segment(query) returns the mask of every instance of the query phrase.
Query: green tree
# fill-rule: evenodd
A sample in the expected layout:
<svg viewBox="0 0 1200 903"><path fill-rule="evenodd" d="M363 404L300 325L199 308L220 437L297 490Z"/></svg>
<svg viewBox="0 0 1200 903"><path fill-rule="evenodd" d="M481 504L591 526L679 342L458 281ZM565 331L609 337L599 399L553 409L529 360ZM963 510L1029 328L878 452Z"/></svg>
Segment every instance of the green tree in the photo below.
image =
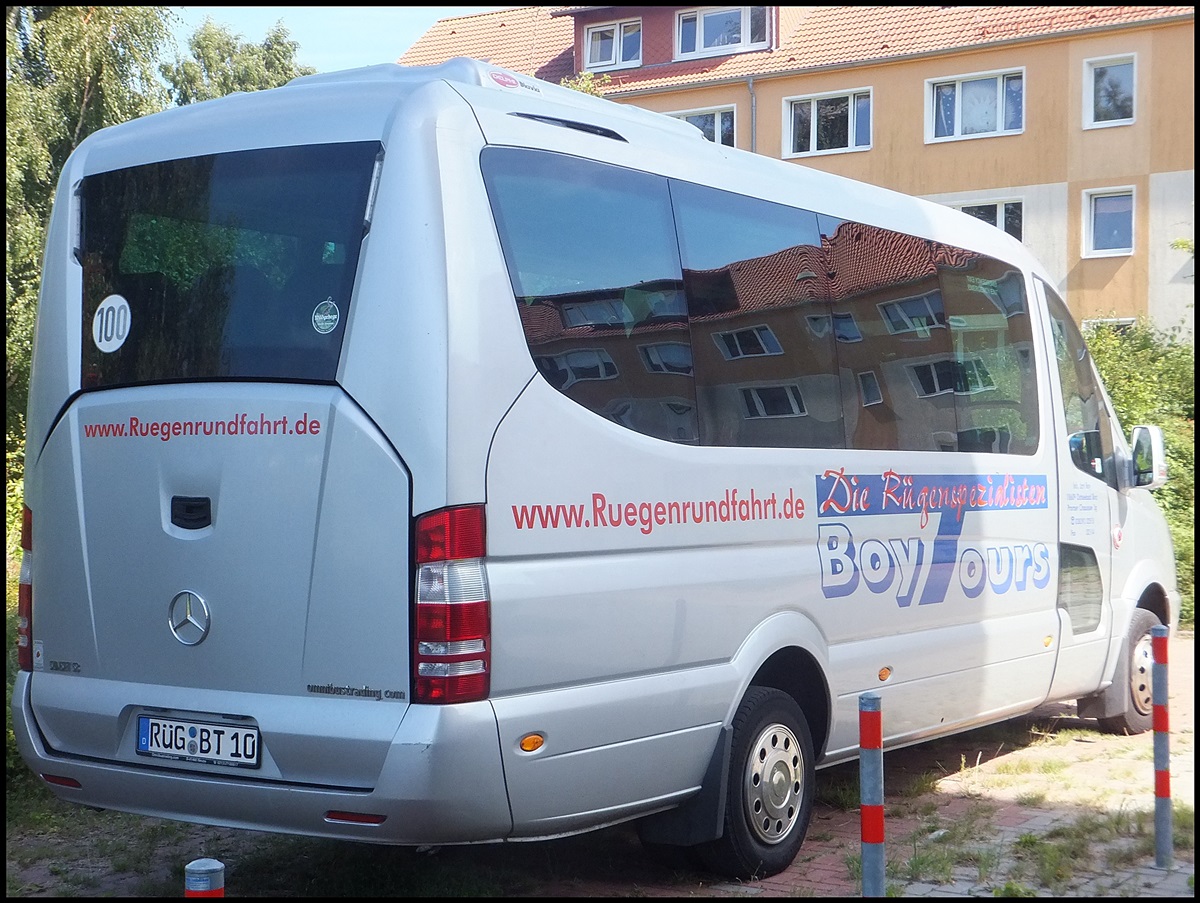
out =
<svg viewBox="0 0 1200 903"><path fill-rule="evenodd" d="M167 7L7 7L6 18L6 446L23 441L22 417L26 406L33 325L46 224L57 179L68 155L86 136L101 128L161 109L169 98L158 74L158 57L171 40Z"/></svg>
<svg viewBox="0 0 1200 903"><path fill-rule="evenodd" d="M19 519L24 433L34 325L46 228L56 185L68 155L92 132L169 107L213 98L236 91L250 91L279 86L294 77L316 71L295 63L297 47L279 22L260 44L248 43L208 21L189 40L190 57L181 56L171 32L177 17L166 7L108 6L52 6L48 7L6 7L6 497L8 548L12 551L14 511Z"/></svg>
<svg viewBox="0 0 1200 903"><path fill-rule="evenodd" d="M189 40L190 58L179 57L171 64L162 66L162 74L169 84L173 101L179 106L224 96L239 91L257 90L281 86L297 76L316 73L315 68L299 66L294 59L299 44L291 39L281 20L275 24L260 44L248 43L207 18Z"/></svg>
<svg viewBox="0 0 1200 903"><path fill-rule="evenodd" d="M1157 329L1143 320L1128 328L1100 324L1087 331L1087 343L1124 429L1140 424L1152 424L1162 427L1168 460L1168 483L1153 493L1170 526L1180 587L1183 597L1183 621L1194 622L1194 494L1195 472L1194 427L1194 346L1191 339Z"/></svg>
<svg viewBox="0 0 1200 903"><path fill-rule="evenodd" d="M603 89L611 84L611 76L605 72L597 78L593 72L585 71L571 77L565 77L559 81L561 85L593 96L604 97Z"/></svg>

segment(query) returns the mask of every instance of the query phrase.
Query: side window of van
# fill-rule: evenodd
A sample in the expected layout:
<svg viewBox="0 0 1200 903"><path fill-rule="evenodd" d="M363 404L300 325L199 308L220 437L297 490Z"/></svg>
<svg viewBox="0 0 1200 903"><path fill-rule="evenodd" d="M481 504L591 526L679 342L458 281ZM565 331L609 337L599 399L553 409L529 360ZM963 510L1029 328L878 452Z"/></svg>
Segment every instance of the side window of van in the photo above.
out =
<svg viewBox="0 0 1200 903"><path fill-rule="evenodd" d="M1022 273L1001 262L984 256L958 252L959 261L938 266L949 330L961 379L955 398L958 450L1034 455L1039 439L1039 418L1030 315Z"/></svg>
<svg viewBox="0 0 1200 903"><path fill-rule="evenodd" d="M840 447L844 445L843 413L836 358L837 343L860 340L851 318L834 318L828 302L826 263L816 213L674 180L671 184L690 318L701 443L706 445L772 447Z"/></svg>
<svg viewBox="0 0 1200 903"><path fill-rule="evenodd" d="M822 216L822 235L827 251L827 280L835 315L852 317L861 340L837 343L837 353L842 378L847 447L862 449L953 451L956 447L955 403L959 369L954 358L932 242L921 238L870 225ZM878 390L878 403L867 403L871 398L851 381L863 372L873 374Z"/></svg>
<svg viewBox="0 0 1200 903"><path fill-rule="evenodd" d="M1021 273L993 259L921 238L743 195L555 153L492 146L482 153L483 174L527 343L536 367L552 386L586 408L638 432L672 441L714 446L1035 453L1038 440L1038 411L1028 310Z"/></svg>
<svg viewBox="0 0 1200 903"><path fill-rule="evenodd" d="M1117 488L1116 480L1114 426L1108 414L1099 379L1082 335L1065 305L1051 288L1043 284L1052 330L1053 349L1057 365L1056 372L1062 391L1067 439L1071 460L1078 469Z"/></svg>
<svg viewBox="0 0 1200 903"><path fill-rule="evenodd" d="M483 174L526 338L536 366L551 385L584 407L638 432L673 442L696 443L698 435L691 340L667 179L555 153L492 146L482 153Z"/></svg>

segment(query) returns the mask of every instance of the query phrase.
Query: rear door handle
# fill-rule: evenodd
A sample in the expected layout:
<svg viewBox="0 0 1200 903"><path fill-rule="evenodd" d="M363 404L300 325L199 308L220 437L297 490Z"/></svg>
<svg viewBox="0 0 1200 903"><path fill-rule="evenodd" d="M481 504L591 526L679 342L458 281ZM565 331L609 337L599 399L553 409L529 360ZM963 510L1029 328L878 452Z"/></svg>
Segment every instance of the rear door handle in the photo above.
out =
<svg viewBox="0 0 1200 903"><path fill-rule="evenodd" d="M200 529L211 525L211 500L207 497L197 497L173 496L171 502L171 520L172 524L183 529L193 530Z"/></svg>

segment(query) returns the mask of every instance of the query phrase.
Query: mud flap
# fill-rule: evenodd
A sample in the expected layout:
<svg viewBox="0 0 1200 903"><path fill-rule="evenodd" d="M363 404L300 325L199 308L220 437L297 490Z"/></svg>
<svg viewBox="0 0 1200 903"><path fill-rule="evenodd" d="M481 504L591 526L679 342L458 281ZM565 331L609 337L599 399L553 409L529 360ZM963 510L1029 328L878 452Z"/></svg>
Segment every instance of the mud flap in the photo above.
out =
<svg viewBox="0 0 1200 903"><path fill-rule="evenodd" d="M698 793L676 808L649 816L637 822L639 837L643 842L675 846L692 846L722 837L727 791L728 772L733 732L729 726L722 729Z"/></svg>
<svg viewBox="0 0 1200 903"><path fill-rule="evenodd" d="M1129 656L1120 655L1112 682L1103 690L1077 700L1077 714L1079 718L1089 718L1098 719L1116 717L1124 714L1130 705L1130 687Z"/></svg>

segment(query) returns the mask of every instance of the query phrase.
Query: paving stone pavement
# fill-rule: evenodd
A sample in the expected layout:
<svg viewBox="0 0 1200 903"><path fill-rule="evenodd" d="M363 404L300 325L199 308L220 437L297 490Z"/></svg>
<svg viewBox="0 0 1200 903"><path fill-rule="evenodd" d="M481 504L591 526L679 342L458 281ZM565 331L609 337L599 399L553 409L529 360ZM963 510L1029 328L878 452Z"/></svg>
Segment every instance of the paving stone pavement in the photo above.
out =
<svg viewBox="0 0 1200 903"><path fill-rule="evenodd" d="M916 768L925 771L938 759L928 753L929 744L885 754L887 894L916 897L1064 896L1069 897L1194 897L1194 847L1172 851L1170 869L1155 865L1153 733L1115 739L1071 728L1094 728L1094 724L1074 719L1072 704L1045 707L1029 719L1032 724L1050 718L1071 738L1067 744L1047 747L1062 773L1014 763L1037 762L1038 749L1004 750L976 768L954 769L918 801L893 792L892 783L902 785L904 754L910 755ZM860 826L857 808L837 808L819 801L799 857L788 869L770 878L746 882L710 881L697 874L639 872L624 883L580 873L571 881L536 885L537 895L673 897L846 897L863 895L859 873ZM1173 800L1194 806L1194 634L1188 633L1171 639L1169 657L1171 785ZM1065 877L1043 883L1032 851L1067 834L1087 836L1088 818L1121 828L1114 837L1097 831L1089 840L1090 865L1074 864ZM979 830L960 835L946 859L968 864L937 867L938 836L974 824ZM618 858L639 856L631 828L618 827L623 843L602 845ZM1062 788L1063 793L1030 793L1039 773L1043 783ZM957 754L954 738L934 742ZM819 772L818 784L830 774Z"/></svg>

